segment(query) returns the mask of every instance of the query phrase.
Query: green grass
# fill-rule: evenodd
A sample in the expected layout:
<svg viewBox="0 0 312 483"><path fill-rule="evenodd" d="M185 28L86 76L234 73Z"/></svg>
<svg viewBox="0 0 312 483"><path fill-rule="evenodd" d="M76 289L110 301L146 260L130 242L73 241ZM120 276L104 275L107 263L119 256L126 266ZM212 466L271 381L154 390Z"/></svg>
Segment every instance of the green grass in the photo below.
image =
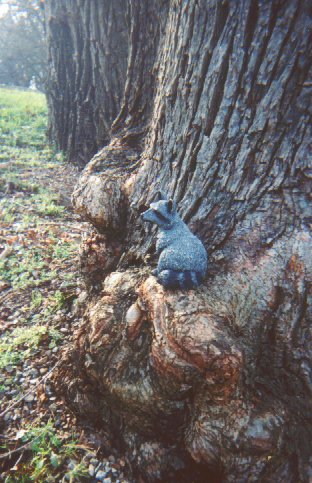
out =
<svg viewBox="0 0 312 483"><path fill-rule="evenodd" d="M8 475L4 481L7 483L16 483L17 481L21 483L40 482L54 482L59 480L65 465L72 458L76 456L81 448L72 434L67 440L59 437L52 421L50 419L47 423L41 424L27 424L24 429L19 431L21 442L28 445L32 452L32 458L25 463L18 464L17 471L14 472L14 476ZM80 481L80 478L88 476L88 470L82 462L76 464L72 469L67 471L66 476L68 482Z"/></svg>
<svg viewBox="0 0 312 483"><path fill-rule="evenodd" d="M26 248L19 248L18 252L13 251L7 257L0 261L0 277L11 284L14 289L24 289L28 287L37 287L44 283L53 279L56 275L55 270L51 269L51 266L58 265L59 261L67 259L69 260L74 258L78 247L76 243L71 243L61 240L54 239L49 246L44 249L38 247ZM33 299L31 303L35 303Z"/></svg>
<svg viewBox="0 0 312 483"><path fill-rule="evenodd" d="M51 177L55 171L63 162L63 157L61 153L54 153L46 144L47 109L45 96L37 92L0 88L0 217L5 229L13 228L12 231L25 232L31 227L37 228L43 218L63 219L66 211L65 207L60 204L59 195L34 180L32 174L37 171L51 170ZM9 282L14 289L24 289L28 287L35 287L54 278L56 274L50 263L72 257L77 247L57 239L52 240L51 246L42 246L42 240L37 239L33 242L16 249L13 244L11 255L0 261L0 278ZM4 169L3 161L8 161ZM32 305L40 302L32 300Z"/></svg>
<svg viewBox="0 0 312 483"><path fill-rule="evenodd" d="M1 336L0 345L0 369L4 369L9 366L15 367L30 357L33 356L43 342L47 342L50 349L55 347L59 344L63 337L63 334L55 328L37 324L30 326L18 327L11 332Z"/></svg>
<svg viewBox="0 0 312 483"><path fill-rule="evenodd" d="M76 240L68 234L61 223L66 224L66 208L61 205L58 184L57 169L64 164L63 156L48 147L46 138L47 120L47 108L44 95L36 92L0 88L0 227L3 232L1 247L5 252L0 261L0 280L10 283L9 291L23 303L16 317L19 325L10 326L0 337L0 392L4 392L15 383L14 371L27 359L35 360L42 352L54 348L62 342L64 335L55 321L55 313L67 307L75 296L76 291L60 284L66 280L70 282L75 275L67 272L76 258L78 246ZM4 483L52 482L61 480L66 472L66 481L87 481L88 472L83 463L73 463L68 467L69 460L77 455L82 450L72 436L60 437L52 421L42 424L28 424L22 419L21 433L13 444L29 444L26 457L12 470L2 473ZM60 283L59 289L57 284L51 284L52 280ZM8 452L11 446L7 443Z"/></svg>
<svg viewBox="0 0 312 483"><path fill-rule="evenodd" d="M31 286L38 286L42 283L50 280L55 277L55 272L50 270L48 261L47 262L45 253L40 248L34 248L30 250L26 248L21 248L17 254L14 253L3 260L0 260L0 274L4 280L9 281L15 290L19 288L24 289Z"/></svg>
<svg viewBox="0 0 312 483"><path fill-rule="evenodd" d="M0 88L0 168L6 166L4 179L5 183L9 181L14 182L19 188L34 191L31 181L24 181L19 170L27 166L31 167L42 166L42 160L47 168L49 161L53 160L53 165L57 165L62 159L62 155L55 153L47 143L46 133L47 129L48 116L46 100L45 96L41 93L16 89ZM1 179L0 181L0 193L5 186L1 186Z"/></svg>
<svg viewBox="0 0 312 483"><path fill-rule="evenodd" d="M0 369L4 369L8 366L15 366L30 356L39 346L43 338L48 332L47 327L35 325L31 327L23 327L17 328L9 334L1 337L0 346Z"/></svg>
<svg viewBox="0 0 312 483"><path fill-rule="evenodd" d="M47 324L52 314L65 307L71 301L72 293L64 295L60 290L55 290L49 283L58 277L76 256L77 246L75 241L67 238L63 233L57 234L41 227L46 221L48 227L51 220L63 220L65 215L65 207L60 204L56 185L52 189L49 180L64 161L61 153L55 153L48 147L45 133L47 124L47 109L45 96L37 92L0 88L0 227L5 235L1 247L6 253L0 260L0 280L9 283L13 291L22 291L28 301L23 308L23 316L19 318L19 327L2 335L0 342L0 369L4 369L8 366L14 367L40 350L43 344L53 349L61 341L63 336L61 332Z"/></svg>
<svg viewBox="0 0 312 483"><path fill-rule="evenodd" d="M54 216L52 217L58 216L62 216L66 208L62 206L57 203L57 196L43 191L34 196L33 201L36 206L37 211L39 215Z"/></svg>
<svg viewBox="0 0 312 483"><path fill-rule="evenodd" d="M0 88L0 141L1 145L0 150L0 160L7 160L8 154L14 154L14 150L7 151L6 147L16 148L25 147L42 149L46 143L47 109L45 96L41 93L28 91Z"/></svg>

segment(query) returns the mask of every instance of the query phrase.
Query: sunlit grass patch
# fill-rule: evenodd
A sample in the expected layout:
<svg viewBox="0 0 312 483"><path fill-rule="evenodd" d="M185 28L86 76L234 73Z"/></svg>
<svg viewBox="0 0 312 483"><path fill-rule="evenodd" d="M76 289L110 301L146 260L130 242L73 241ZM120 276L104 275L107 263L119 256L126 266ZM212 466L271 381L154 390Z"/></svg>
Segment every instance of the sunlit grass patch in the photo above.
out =
<svg viewBox="0 0 312 483"><path fill-rule="evenodd" d="M4 369L10 366L15 366L30 356L38 347L42 339L47 333L47 327L35 325L30 327L20 327L15 329L10 333L1 337L0 344L0 369Z"/></svg>
<svg viewBox="0 0 312 483"><path fill-rule="evenodd" d="M33 356L43 342L51 349L58 345L63 338L63 334L55 328L44 325L44 319L41 324L37 324L19 327L10 332L8 332L1 337L0 344L0 369L5 369L9 367L15 367L30 357Z"/></svg>
<svg viewBox="0 0 312 483"><path fill-rule="evenodd" d="M30 308L32 309L36 309L40 307L43 301L43 297L42 293L38 290L33 290L31 294L31 304Z"/></svg>
<svg viewBox="0 0 312 483"><path fill-rule="evenodd" d="M77 252L78 246L75 242L70 243L66 241L51 239L49 245L43 248L34 246L29 248L21 247L16 250L12 249L10 253L5 258L0 260L0 277L10 283L14 289L39 286L43 283L52 280L56 275L56 267L62 260L75 258Z"/></svg>
<svg viewBox="0 0 312 483"><path fill-rule="evenodd" d="M43 192L32 198L37 211L41 215L58 217L63 215L66 208L58 203L58 199L57 195L52 194Z"/></svg>
<svg viewBox="0 0 312 483"><path fill-rule="evenodd" d="M46 113L47 108L45 95L40 92L20 89L8 88L0 88L0 105L1 107L10 109L16 115L22 112L23 113L25 112L30 115L35 115L39 112Z"/></svg>
<svg viewBox="0 0 312 483"><path fill-rule="evenodd" d="M47 139L46 134L48 117L46 100L44 94L38 92L26 91L15 89L0 88L0 164L5 170L5 177L9 171L22 176L20 169L26 166L30 167L41 166L43 160L47 169L60 165L63 161L63 155L56 152L52 147L47 144Z"/></svg>
<svg viewBox="0 0 312 483"><path fill-rule="evenodd" d="M27 181L21 182L17 177L17 181L11 181L14 194L19 193L19 196L8 196L0 198L0 211L1 221L7 224L12 225L16 220L26 228L28 223L34 223L45 217L49 217L59 218L64 216L66 209L59 201L59 195L50 192L43 188L41 188L39 184ZM0 184L0 192L5 191L5 187Z"/></svg>
<svg viewBox="0 0 312 483"><path fill-rule="evenodd" d="M45 96L41 93L11 89L0 88L0 144L2 145L1 154L3 157L3 145L14 147L23 147L30 146L41 149L45 143L47 120L47 108Z"/></svg>
<svg viewBox="0 0 312 483"><path fill-rule="evenodd" d="M28 250L24 248L20 248L17 253L13 251L11 255L7 256L4 260L0 260L0 274L3 279L11 283L14 288L25 288L29 286L35 286L40 284L40 283L48 281L55 277L55 272L51 271L45 257L44 252L40 249L35 247Z"/></svg>

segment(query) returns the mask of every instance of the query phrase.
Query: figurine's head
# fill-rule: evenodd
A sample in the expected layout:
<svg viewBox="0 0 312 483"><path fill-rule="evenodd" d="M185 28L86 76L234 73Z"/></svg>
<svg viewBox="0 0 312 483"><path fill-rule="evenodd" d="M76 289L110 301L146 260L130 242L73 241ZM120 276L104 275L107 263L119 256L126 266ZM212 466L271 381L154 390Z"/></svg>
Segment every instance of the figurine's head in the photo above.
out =
<svg viewBox="0 0 312 483"><path fill-rule="evenodd" d="M176 207L176 203L171 199L168 200L164 199L160 192L159 194L158 192L156 201L150 204L150 208L141 215L143 220L149 222L154 223L163 229L170 229L175 221L177 212Z"/></svg>

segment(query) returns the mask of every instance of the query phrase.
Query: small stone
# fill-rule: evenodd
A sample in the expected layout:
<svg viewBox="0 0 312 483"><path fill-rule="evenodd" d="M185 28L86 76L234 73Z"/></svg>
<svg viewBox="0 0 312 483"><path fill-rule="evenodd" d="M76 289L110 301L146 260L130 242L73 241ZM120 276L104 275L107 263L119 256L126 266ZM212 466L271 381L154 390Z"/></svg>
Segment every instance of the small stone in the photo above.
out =
<svg viewBox="0 0 312 483"><path fill-rule="evenodd" d="M47 395L52 395L52 391L50 386L48 385L45 386L45 391Z"/></svg>
<svg viewBox="0 0 312 483"><path fill-rule="evenodd" d="M68 467L70 470L74 470L77 465L77 461L75 460L70 460L69 465L68 463Z"/></svg>
<svg viewBox="0 0 312 483"><path fill-rule="evenodd" d="M139 307L137 303L134 303L128 310L126 314L126 321L127 325L131 326L135 325L139 322L142 317L142 312Z"/></svg>
<svg viewBox="0 0 312 483"><path fill-rule="evenodd" d="M89 475L92 477L94 476L95 472L95 468L91 463L88 468Z"/></svg>
<svg viewBox="0 0 312 483"><path fill-rule="evenodd" d="M90 463L91 464L95 466L95 467L99 464L99 460L95 458L91 458Z"/></svg>
<svg viewBox="0 0 312 483"><path fill-rule="evenodd" d="M104 477L105 479L106 474L107 473L101 470L99 470L96 474L96 479L99 480L103 480ZM109 480L110 482L110 479Z"/></svg>
<svg viewBox="0 0 312 483"><path fill-rule="evenodd" d="M25 402L33 402L34 400L34 395L31 393L27 395L24 399Z"/></svg>
<svg viewBox="0 0 312 483"><path fill-rule="evenodd" d="M2 291L11 286L10 283L0 280L0 291Z"/></svg>
<svg viewBox="0 0 312 483"><path fill-rule="evenodd" d="M111 483L112 482L111 478L107 477L109 478L104 478L103 481L103 483Z"/></svg>
<svg viewBox="0 0 312 483"><path fill-rule="evenodd" d="M43 367L39 369L40 374L44 374L48 372L48 368L44 367Z"/></svg>
<svg viewBox="0 0 312 483"><path fill-rule="evenodd" d="M92 453L90 452L85 455L85 459L89 459L90 460L95 457L95 453Z"/></svg>

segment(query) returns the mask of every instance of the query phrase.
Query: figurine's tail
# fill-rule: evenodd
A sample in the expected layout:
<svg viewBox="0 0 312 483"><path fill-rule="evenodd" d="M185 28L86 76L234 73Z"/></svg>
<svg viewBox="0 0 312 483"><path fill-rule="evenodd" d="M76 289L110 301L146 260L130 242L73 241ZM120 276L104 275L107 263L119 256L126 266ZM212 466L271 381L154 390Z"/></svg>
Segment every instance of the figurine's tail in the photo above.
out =
<svg viewBox="0 0 312 483"><path fill-rule="evenodd" d="M203 276L200 272L192 271L183 271L167 270L163 270L157 276L158 280L165 288L172 289L189 289L197 287L201 284L203 280Z"/></svg>

